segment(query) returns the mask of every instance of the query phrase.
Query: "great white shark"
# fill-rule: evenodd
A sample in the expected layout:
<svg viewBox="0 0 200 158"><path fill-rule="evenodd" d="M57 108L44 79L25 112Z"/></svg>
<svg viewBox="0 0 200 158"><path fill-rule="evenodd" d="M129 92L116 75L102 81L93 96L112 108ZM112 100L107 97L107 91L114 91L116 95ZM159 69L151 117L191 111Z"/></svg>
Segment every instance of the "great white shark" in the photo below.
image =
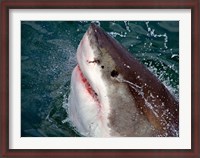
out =
<svg viewBox="0 0 200 158"><path fill-rule="evenodd" d="M68 109L67 109L69 120L79 133L84 136L99 137L171 137L175 137L179 136L179 103L163 84L142 64L131 55L125 48L102 29L93 23L92 23L84 35L77 49L77 64L72 73L70 94L68 100Z"/></svg>

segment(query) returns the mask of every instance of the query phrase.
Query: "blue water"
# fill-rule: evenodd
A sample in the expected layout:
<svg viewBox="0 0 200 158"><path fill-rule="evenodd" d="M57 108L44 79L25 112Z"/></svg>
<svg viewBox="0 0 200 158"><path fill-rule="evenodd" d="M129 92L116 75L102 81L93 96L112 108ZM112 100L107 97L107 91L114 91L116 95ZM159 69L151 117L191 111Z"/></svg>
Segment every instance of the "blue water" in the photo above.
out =
<svg viewBox="0 0 200 158"><path fill-rule="evenodd" d="M62 107L67 103L67 99L69 92L71 73L76 64L77 64L75 55L79 42L89 26L91 22L87 21L23 21L21 24L21 92L21 137L78 137L80 136L71 126L66 120L67 116L66 110ZM176 98L179 99L179 22L175 21L94 21L113 37L117 39L126 48L151 71L159 78Z"/></svg>

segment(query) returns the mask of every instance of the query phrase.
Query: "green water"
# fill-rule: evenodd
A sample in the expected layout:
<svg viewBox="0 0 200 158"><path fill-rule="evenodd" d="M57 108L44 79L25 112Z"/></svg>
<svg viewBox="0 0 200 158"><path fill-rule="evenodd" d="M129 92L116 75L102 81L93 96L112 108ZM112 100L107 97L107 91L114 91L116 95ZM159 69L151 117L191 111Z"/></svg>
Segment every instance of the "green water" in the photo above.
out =
<svg viewBox="0 0 200 158"><path fill-rule="evenodd" d="M76 137L80 136L70 125L66 120L67 114L63 106L67 104L67 99L69 92L71 73L76 64L77 64L75 54L79 43L91 22L83 21L61 21L23 21L21 24L21 95L21 137ZM162 81L174 96L178 99L179 97L179 23L176 21L114 21L96 21L104 30L119 41L123 45L139 60Z"/></svg>

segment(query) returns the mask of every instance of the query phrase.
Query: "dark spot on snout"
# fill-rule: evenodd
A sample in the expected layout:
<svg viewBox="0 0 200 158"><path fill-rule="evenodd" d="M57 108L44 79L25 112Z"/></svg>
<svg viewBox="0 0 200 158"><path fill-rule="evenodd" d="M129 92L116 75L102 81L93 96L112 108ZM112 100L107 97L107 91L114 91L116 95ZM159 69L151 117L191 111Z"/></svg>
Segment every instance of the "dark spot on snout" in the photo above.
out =
<svg viewBox="0 0 200 158"><path fill-rule="evenodd" d="M92 60L94 61L89 61L87 60L88 63L95 63L100 64L100 60L96 59Z"/></svg>
<svg viewBox="0 0 200 158"><path fill-rule="evenodd" d="M118 76L118 72L115 70L114 69L111 73L112 78L113 77L117 77Z"/></svg>
<svg viewBox="0 0 200 158"><path fill-rule="evenodd" d="M104 69L104 66L101 66L102 69Z"/></svg>

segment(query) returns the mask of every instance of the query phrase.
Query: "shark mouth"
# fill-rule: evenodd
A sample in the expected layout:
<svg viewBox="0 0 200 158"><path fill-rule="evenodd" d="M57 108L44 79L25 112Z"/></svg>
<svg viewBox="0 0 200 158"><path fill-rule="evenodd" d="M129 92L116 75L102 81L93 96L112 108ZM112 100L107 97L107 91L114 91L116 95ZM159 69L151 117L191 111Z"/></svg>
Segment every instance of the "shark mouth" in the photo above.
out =
<svg viewBox="0 0 200 158"><path fill-rule="evenodd" d="M74 69L77 71L77 76L78 74L79 78L77 82L79 82L83 84L83 88L84 86L86 91L85 93L89 93L88 94L96 103L99 108L101 107L100 100L99 102L98 95L94 90L88 81L83 74L81 70L79 65L76 65L78 66Z"/></svg>

